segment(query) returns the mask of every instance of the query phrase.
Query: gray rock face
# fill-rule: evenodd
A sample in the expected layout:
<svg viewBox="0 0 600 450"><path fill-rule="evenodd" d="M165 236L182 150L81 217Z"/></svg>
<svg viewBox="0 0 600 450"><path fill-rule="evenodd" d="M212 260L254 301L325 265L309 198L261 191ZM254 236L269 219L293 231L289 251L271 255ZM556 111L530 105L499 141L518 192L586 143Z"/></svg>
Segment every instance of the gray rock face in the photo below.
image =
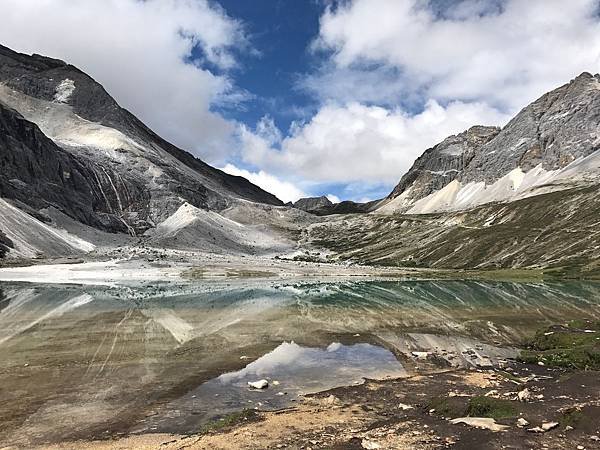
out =
<svg viewBox="0 0 600 450"><path fill-rule="evenodd" d="M284 204L275 197L241 177L232 176L218 170L162 139L126 110L120 107L101 85L80 70L62 61L36 55L30 56L17 53L0 45L0 165L0 196L17 200L37 210L51 205L56 207L74 219L103 230L139 234L171 215L185 201L201 209L222 210L238 199L275 205Z"/></svg>
<svg viewBox="0 0 600 450"><path fill-rule="evenodd" d="M13 248L13 244L11 240L0 230L0 258L3 258L10 249ZM1 291L0 292L0 299L2 298Z"/></svg>
<svg viewBox="0 0 600 450"><path fill-rule="evenodd" d="M318 197L314 197L304 198L300 199L293 204L294 207L302 210L308 212L312 212L321 208L326 207L333 205L333 203L325 196Z"/></svg>
<svg viewBox="0 0 600 450"><path fill-rule="evenodd" d="M600 76L583 73L572 81L546 94L525 108L507 124L494 139L482 146L461 176L461 181L494 181L518 166L525 172L540 164L547 170L561 169L578 158L587 156L600 148Z"/></svg>
<svg viewBox="0 0 600 450"><path fill-rule="evenodd" d="M442 188L455 179L464 184L471 182L483 182L491 184L519 166L524 173L539 165L547 171L563 168L576 159L588 156L600 148L600 76L583 73L572 81L546 94L522 110L502 129L478 126L456 136L452 136L424 153L404 176L388 198L393 199L404 193L408 198L407 205Z"/></svg>
<svg viewBox="0 0 600 450"><path fill-rule="evenodd" d="M53 206L79 221L107 231L124 232L128 230L121 220L113 215L115 199L103 198L101 180L98 173L106 180L110 172L105 172L91 164L86 164L59 147L42 133L37 125L24 119L19 113L0 104L0 197L16 200L36 210ZM127 193L127 201L143 203L148 201L147 194L134 183L122 177L119 181L121 190Z"/></svg>
<svg viewBox="0 0 600 450"><path fill-rule="evenodd" d="M411 198L415 200L422 198L440 189L460 175L469 165L480 148L498 135L500 129L496 127L474 126L468 130L455 136L451 136L435 146L427 150L415 162L411 168L402 178L390 195L390 198L395 198L412 186Z"/></svg>

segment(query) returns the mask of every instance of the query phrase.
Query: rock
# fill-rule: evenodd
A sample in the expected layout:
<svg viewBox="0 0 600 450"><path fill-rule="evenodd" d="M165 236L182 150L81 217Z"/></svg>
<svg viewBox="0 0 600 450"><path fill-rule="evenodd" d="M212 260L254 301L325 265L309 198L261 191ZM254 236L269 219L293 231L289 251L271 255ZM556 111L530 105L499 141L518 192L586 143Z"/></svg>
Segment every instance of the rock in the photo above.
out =
<svg viewBox="0 0 600 450"><path fill-rule="evenodd" d="M411 354L417 358L420 359L427 359L428 355L430 354L429 352L421 351L412 351Z"/></svg>
<svg viewBox="0 0 600 450"><path fill-rule="evenodd" d="M413 409L413 406L402 403L399 403L398 407L400 408L398 409L404 410L402 411Z"/></svg>
<svg viewBox="0 0 600 450"><path fill-rule="evenodd" d="M518 392L517 396L518 400L522 402L526 402L530 400L531 398L531 392L526 388L519 392Z"/></svg>
<svg viewBox="0 0 600 450"><path fill-rule="evenodd" d="M527 430L527 431L537 433L543 433L551 430L557 427L560 424L557 422L545 422L539 427L534 427Z"/></svg>
<svg viewBox="0 0 600 450"><path fill-rule="evenodd" d="M479 428L486 429L496 432L505 430L509 428L508 426L496 423L493 418L469 417L463 417L450 420L451 424L458 424L462 423L471 426Z"/></svg>
<svg viewBox="0 0 600 450"><path fill-rule="evenodd" d="M254 389L258 390L262 390L268 388L269 384L267 380L263 379L260 380L252 382L248 382L248 386Z"/></svg>
<svg viewBox="0 0 600 450"><path fill-rule="evenodd" d="M377 449L381 448L381 445L376 442L365 439L364 438L361 442L361 446L365 449Z"/></svg>
<svg viewBox="0 0 600 450"><path fill-rule="evenodd" d="M519 418L517 421L517 425L520 427L525 427L529 425L529 423L526 419L522 418Z"/></svg>
<svg viewBox="0 0 600 450"><path fill-rule="evenodd" d="M541 427L544 431L548 431L553 429L557 427L560 424L557 422L544 422Z"/></svg>
<svg viewBox="0 0 600 450"><path fill-rule="evenodd" d="M328 405L333 405L339 403L339 399L335 396L334 395L330 395L325 399L325 403Z"/></svg>

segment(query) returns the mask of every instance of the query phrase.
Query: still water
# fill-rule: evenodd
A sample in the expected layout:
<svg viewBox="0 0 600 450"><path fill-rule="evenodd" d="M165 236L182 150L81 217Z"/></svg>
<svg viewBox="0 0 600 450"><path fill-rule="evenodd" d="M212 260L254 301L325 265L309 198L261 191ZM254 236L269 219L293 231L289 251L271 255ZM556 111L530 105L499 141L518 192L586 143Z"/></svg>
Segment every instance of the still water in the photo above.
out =
<svg viewBox="0 0 600 450"><path fill-rule="evenodd" d="M359 382L364 378L398 377L453 366L492 366L516 356L518 345L540 327L577 318L600 318L600 283L522 283L458 281L405 281L310 284L262 283L258 282L175 285L169 284L130 288L108 288L1 283L0 288L0 443L26 445L130 433L153 432L192 433L214 418L245 408L277 409L291 405L302 394ZM270 387L262 392L248 389L247 382L267 378ZM420 358L412 352L430 352L430 357Z"/></svg>

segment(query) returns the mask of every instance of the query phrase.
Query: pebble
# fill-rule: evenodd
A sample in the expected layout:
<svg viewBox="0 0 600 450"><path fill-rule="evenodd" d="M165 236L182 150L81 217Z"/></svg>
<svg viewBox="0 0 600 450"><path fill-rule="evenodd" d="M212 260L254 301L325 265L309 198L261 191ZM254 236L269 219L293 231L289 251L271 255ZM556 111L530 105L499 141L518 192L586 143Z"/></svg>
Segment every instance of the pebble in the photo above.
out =
<svg viewBox="0 0 600 450"><path fill-rule="evenodd" d="M248 382L248 386L249 386L254 389L263 390L261 389L266 389L269 385L268 381L264 379L256 381L252 382Z"/></svg>
<svg viewBox="0 0 600 450"><path fill-rule="evenodd" d="M518 400L522 402L526 402L530 400L531 396L531 392L526 388L519 392L518 392L517 396Z"/></svg>
<svg viewBox="0 0 600 450"><path fill-rule="evenodd" d="M517 425L520 427L524 427L529 425L529 422L523 418L519 418L517 421Z"/></svg>
<svg viewBox="0 0 600 450"><path fill-rule="evenodd" d="M548 431L553 429L557 427L560 424L557 422L546 422L542 424L541 427L544 431Z"/></svg>

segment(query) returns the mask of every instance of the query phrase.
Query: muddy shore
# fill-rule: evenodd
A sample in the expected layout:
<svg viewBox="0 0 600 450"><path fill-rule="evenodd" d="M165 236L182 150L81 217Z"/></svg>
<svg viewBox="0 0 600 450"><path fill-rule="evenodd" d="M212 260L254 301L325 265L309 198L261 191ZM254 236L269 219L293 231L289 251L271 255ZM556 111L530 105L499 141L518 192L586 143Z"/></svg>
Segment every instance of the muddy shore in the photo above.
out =
<svg viewBox="0 0 600 450"><path fill-rule="evenodd" d="M146 434L99 441L83 441L63 443L48 448L122 449L127 448L160 449L340 449L522 449L537 448L564 449L600 449L600 371L576 371L515 362L505 369L481 370L453 370L384 381L366 380L364 384L339 388L298 399L297 406L277 412L247 411L221 419L195 435ZM449 420L469 415L474 418L474 414L489 418L479 426L453 422ZM503 431L482 428L492 423Z"/></svg>

